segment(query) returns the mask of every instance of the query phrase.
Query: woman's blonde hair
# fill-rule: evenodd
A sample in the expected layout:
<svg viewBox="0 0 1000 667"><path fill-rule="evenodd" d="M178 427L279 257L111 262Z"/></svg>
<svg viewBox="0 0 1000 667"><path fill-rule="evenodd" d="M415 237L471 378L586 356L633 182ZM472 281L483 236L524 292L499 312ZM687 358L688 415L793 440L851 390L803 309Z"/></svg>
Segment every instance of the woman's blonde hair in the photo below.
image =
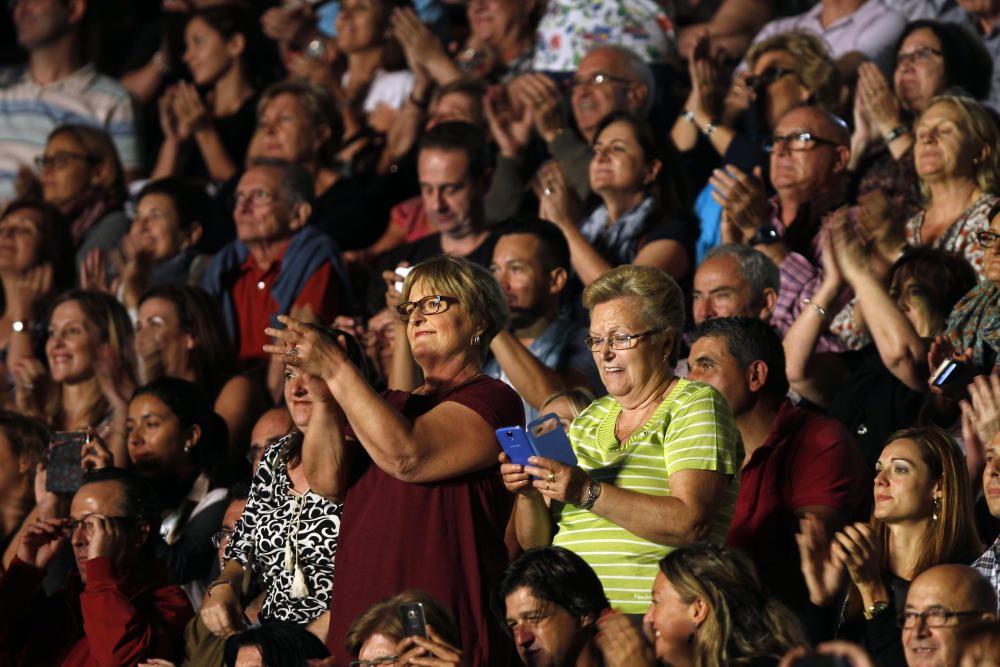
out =
<svg viewBox="0 0 1000 667"><path fill-rule="evenodd" d="M412 287L419 281L427 291L457 298L479 330L479 353L483 359L492 340L508 321L509 309L506 298L492 274L481 266L463 258L446 255L441 255L415 265L406 276L402 290L403 301L408 301Z"/></svg>
<svg viewBox="0 0 1000 667"><path fill-rule="evenodd" d="M841 94L842 82L841 75L824 44L817 36L805 31L794 30L776 34L753 45L746 54L746 61L751 69L759 58L766 53L774 51L785 51L793 56L796 75L805 88L811 91L814 103L830 112L837 113L841 110Z"/></svg>
<svg viewBox="0 0 1000 667"><path fill-rule="evenodd" d="M79 144L94 166L100 165L105 168L105 176L97 186L108 205L112 207L120 206L127 199L127 193L124 172L117 150L109 135L99 128L75 124L66 124L53 129L47 139L47 143L60 134L68 134Z"/></svg>
<svg viewBox="0 0 1000 667"><path fill-rule="evenodd" d="M808 643L804 630L790 610L769 595L761 584L753 564L744 554L721 545L703 542L677 548L659 562L660 570L683 601L689 604L700 598L707 606L710 612L697 630L694 648L694 667L717 667L752 664L764 657L779 659L791 648Z"/></svg>
<svg viewBox="0 0 1000 667"><path fill-rule="evenodd" d="M941 485L940 504L935 510L938 519L930 521L914 571L899 575L915 577L930 567L946 563L970 563L982 550L975 522L972 491L966 468L964 454L951 436L938 427L912 427L897 431L890 436L887 445L904 438L913 441L918 447L920 458L927 467L932 480L939 480ZM888 524L872 516L870 524L884 545L888 544ZM886 547L882 552L882 572L889 572L890 553Z"/></svg>
<svg viewBox="0 0 1000 667"><path fill-rule="evenodd" d="M995 147L1000 147L1000 130L992 113L981 104L969 96L946 94L935 96L914 123L915 130L923 116L933 107L938 104L948 104L959 113L963 120L961 124L965 129L982 147L986 147L986 155L975 163L975 172L974 177L978 188L985 193L1000 194L1000 151ZM920 188L926 203L930 204L931 198L930 190L921 178Z"/></svg>
<svg viewBox="0 0 1000 667"><path fill-rule="evenodd" d="M640 301L639 316L649 329L664 328L660 336L667 336L671 339L668 351L671 368L676 364L680 355L681 337L685 320L685 304L683 294L679 286L667 273L655 268L626 264L607 271L587 286L583 293L583 304L591 313L594 307L617 298L635 297Z"/></svg>

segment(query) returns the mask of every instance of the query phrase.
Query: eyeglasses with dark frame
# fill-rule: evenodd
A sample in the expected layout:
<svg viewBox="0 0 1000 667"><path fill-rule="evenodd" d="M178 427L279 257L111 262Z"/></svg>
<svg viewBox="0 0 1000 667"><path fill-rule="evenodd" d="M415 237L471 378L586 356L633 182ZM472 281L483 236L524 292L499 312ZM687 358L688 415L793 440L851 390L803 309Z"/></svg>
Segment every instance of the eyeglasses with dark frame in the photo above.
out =
<svg viewBox="0 0 1000 667"><path fill-rule="evenodd" d="M624 85L630 85L634 82L628 79L611 75L600 71L598 71L582 77L575 76L566 83L571 91L580 86L589 86L600 87L614 83Z"/></svg>
<svg viewBox="0 0 1000 667"><path fill-rule="evenodd" d="M910 611L905 611L898 616L897 623L900 628L910 629L917 626L919 621L923 621L927 628L935 628L953 625L950 620L970 616L984 615L984 612L979 610L959 611L952 611L942 608L933 608L922 612Z"/></svg>
<svg viewBox="0 0 1000 667"><path fill-rule="evenodd" d="M923 46L904 53L898 53L896 59L896 66L897 68L905 64L915 64L918 62L924 62L928 60L933 56L943 56L943 51L927 46Z"/></svg>
<svg viewBox="0 0 1000 667"><path fill-rule="evenodd" d="M39 170L45 170L46 167L52 167L56 169L61 169L68 165L71 160L81 160L94 165L98 160L90 155L65 151L59 151L50 155L39 155L34 158L34 162Z"/></svg>
<svg viewBox="0 0 1000 667"><path fill-rule="evenodd" d="M980 231L976 233L976 239L980 247L986 249L993 248L996 244L998 239L1000 239L1000 234L990 231Z"/></svg>
<svg viewBox="0 0 1000 667"><path fill-rule="evenodd" d="M774 135L764 142L763 147L765 151L769 153L774 152L782 143L786 146L788 150L797 152L802 151L808 151L817 147L818 145L839 146L838 142L817 136L810 132L800 132L783 135Z"/></svg>
<svg viewBox="0 0 1000 667"><path fill-rule="evenodd" d="M750 89L755 90L759 87L772 84L781 78L788 75L796 74L796 70L792 69L774 66L775 67L769 67L759 74L755 75L752 74L745 77L745 85Z"/></svg>
<svg viewBox="0 0 1000 667"><path fill-rule="evenodd" d="M403 322L407 322L414 311L418 310L425 316L438 314L446 311L452 303L458 303L459 299L453 297L441 295L431 295L414 302L405 302L395 307L400 318Z"/></svg>
<svg viewBox="0 0 1000 667"><path fill-rule="evenodd" d="M587 336L584 340L585 345L593 352L598 352L602 351L606 342L609 343L612 350L624 350L633 348L639 339L657 334L665 330L665 327L660 327L634 334L616 334L606 337L597 337Z"/></svg>

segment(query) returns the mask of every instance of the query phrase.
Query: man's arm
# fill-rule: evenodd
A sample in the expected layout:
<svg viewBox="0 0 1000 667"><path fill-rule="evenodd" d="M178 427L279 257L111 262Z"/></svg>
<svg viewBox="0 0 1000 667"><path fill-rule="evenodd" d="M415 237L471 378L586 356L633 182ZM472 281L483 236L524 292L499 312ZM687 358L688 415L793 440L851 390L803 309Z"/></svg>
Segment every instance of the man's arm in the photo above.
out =
<svg viewBox="0 0 1000 667"><path fill-rule="evenodd" d="M548 396L572 386L566 373L561 373L545 365L509 331L503 330L495 337L490 346L491 351L513 387L526 402L537 410Z"/></svg>

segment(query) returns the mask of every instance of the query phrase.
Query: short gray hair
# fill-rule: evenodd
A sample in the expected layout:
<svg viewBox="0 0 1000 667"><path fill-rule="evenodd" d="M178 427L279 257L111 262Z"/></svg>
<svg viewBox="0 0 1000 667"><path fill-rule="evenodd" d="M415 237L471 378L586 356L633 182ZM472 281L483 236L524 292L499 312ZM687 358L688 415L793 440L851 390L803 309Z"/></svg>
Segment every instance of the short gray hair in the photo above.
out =
<svg viewBox="0 0 1000 667"><path fill-rule="evenodd" d="M651 68L638 54L626 47L614 44L597 46L587 54L600 50L610 51L622 58L633 80L646 86L647 90L647 95L640 112L644 118L648 118L654 104L656 93L655 77Z"/></svg>
<svg viewBox="0 0 1000 667"><path fill-rule="evenodd" d="M741 273L749 285L751 301L757 303L761 300L765 289L771 289L777 294L780 289L780 270L769 257L760 251L748 246L733 244L725 244L713 248L706 256L703 262L717 257L728 256L736 257L739 263Z"/></svg>
<svg viewBox="0 0 1000 667"><path fill-rule="evenodd" d="M251 168L260 167L268 167L277 169L280 173L280 187L282 196L289 204L294 205L304 203L311 204L314 196L314 185L312 177L307 170L298 165L279 158L265 157L258 157L251 161Z"/></svg>

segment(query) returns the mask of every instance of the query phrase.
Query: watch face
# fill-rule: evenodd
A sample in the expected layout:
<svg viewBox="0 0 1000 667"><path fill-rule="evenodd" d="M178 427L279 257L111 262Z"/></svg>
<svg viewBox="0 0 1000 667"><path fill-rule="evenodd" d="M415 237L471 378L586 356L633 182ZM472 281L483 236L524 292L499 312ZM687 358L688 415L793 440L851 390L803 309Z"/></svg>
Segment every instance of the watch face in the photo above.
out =
<svg viewBox="0 0 1000 667"><path fill-rule="evenodd" d="M20 333L24 330L25 326L24 322L19 320L15 320L17 321L12 322L11 327L12 331Z"/></svg>

